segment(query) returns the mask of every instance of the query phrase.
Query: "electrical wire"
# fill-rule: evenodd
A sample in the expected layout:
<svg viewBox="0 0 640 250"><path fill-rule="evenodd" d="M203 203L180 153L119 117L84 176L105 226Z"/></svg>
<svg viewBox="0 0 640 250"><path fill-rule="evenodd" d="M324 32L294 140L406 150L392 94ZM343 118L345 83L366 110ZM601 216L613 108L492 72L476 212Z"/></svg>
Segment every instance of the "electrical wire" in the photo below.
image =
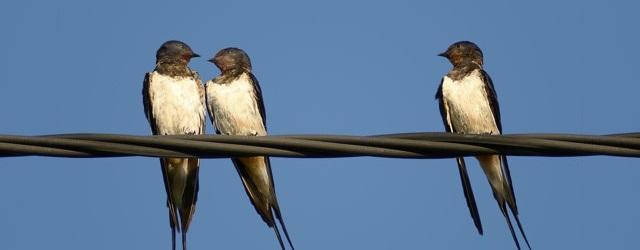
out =
<svg viewBox="0 0 640 250"><path fill-rule="evenodd" d="M431 159L488 154L499 154L519 156L566 157L601 155L625 157L640 157L640 133L633 133L606 135L552 134L469 135L435 132L390 134L367 136L335 135L286 135L252 136L193 135L183 136L147 136L112 134L66 134L35 136L0 135L0 157L38 156L80 158L141 156L150 157L184 157L217 158L264 155L279 157L308 158L325 158L369 156L374 157Z"/></svg>

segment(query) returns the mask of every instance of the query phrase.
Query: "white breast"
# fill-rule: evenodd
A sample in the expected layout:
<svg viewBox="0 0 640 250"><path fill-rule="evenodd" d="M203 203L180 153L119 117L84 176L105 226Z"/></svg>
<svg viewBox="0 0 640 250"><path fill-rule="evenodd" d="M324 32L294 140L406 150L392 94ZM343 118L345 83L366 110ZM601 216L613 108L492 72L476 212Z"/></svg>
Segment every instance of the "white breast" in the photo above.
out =
<svg viewBox="0 0 640 250"><path fill-rule="evenodd" d="M204 131L204 121L205 111L204 104L199 91L199 81L190 77L173 77L162 75L156 72L152 72L149 76L149 94L154 117L159 134L163 135L186 134L202 134Z"/></svg>
<svg viewBox="0 0 640 250"><path fill-rule="evenodd" d="M442 88L442 94L447 104L452 125L459 132L474 134L499 134L498 128L488 101L487 95L483 81L479 70L476 70L457 82L445 75Z"/></svg>
<svg viewBox="0 0 640 250"><path fill-rule="evenodd" d="M206 85L207 104L210 113L214 118L215 127L223 134L228 135L266 135L266 129L263 125L262 118L256 100L256 93L250 78L247 74L243 74L230 83L219 83L212 80L208 81Z"/></svg>

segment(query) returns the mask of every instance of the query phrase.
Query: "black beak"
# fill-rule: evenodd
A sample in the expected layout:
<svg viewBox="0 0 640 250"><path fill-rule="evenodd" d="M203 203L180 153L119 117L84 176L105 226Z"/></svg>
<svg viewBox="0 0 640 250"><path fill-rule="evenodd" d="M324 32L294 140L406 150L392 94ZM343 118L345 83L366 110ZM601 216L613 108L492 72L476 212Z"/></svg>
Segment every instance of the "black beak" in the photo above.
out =
<svg viewBox="0 0 640 250"><path fill-rule="evenodd" d="M448 56L447 57L447 52L443 52L437 55L443 57L447 58Z"/></svg>
<svg viewBox="0 0 640 250"><path fill-rule="evenodd" d="M201 56L195 53L194 52L191 56L191 58L199 57Z"/></svg>
<svg viewBox="0 0 640 250"><path fill-rule="evenodd" d="M215 58L212 58L206 61L216 64L215 63Z"/></svg>

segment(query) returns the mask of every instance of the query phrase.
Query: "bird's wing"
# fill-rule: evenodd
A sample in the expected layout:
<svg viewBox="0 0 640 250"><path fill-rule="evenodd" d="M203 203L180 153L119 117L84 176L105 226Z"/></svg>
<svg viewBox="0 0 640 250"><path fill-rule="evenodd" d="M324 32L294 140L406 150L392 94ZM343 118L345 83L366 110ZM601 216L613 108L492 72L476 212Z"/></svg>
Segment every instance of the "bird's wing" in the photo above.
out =
<svg viewBox="0 0 640 250"><path fill-rule="evenodd" d="M175 235L176 231L180 231L180 227L178 222L178 218L177 209L173 203L170 197L172 197L168 179L167 166L164 159L161 158L160 161L164 184L167 195L167 206L169 210L170 222L170 227L172 231L172 249L176 250L176 242ZM151 128L153 135L157 135L159 130L158 129L156 118L153 112L153 102L154 98L153 94L150 90L151 86L150 73L146 73L143 82L143 87L142 91L144 111L147 119Z"/></svg>
<svg viewBox="0 0 640 250"><path fill-rule="evenodd" d="M200 113L199 111L200 125L199 134L205 134L206 122L206 111L207 107L206 100L206 93L204 85L203 85L198 73L194 71L192 71L193 73L193 77L195 81L197 89L200 98L200 102L202 109Z"/></svg>
<svg viewBox="0 0 640 250"><path fill-rule="evenodd" d="M482 81L486 84L484 84L488 102L490 107L492 111L494 120L499 132L502 133L501 117L500 112L499 104L497 98L497 96L492 80L486 71L481 70Z"/></svg>
<svg viewBox="0 0 640 250"><path fill-rule="evenodd" d="M470 214L479 233L479 234L483 235L483 230L482 225L474 195L467 170L465 162L463 157L457 157L456 161L459 168L459 172L461 180L462 187L464 192L466 202L469 209ZM444 80L443 76L435 97L439 100L439 108L446 132L453 133L458 132L451 121L448 104L446 100L443 96L442 91Z"/></svg>
<svg viewBox="0 0 640 250"><path fill-rule="evenodd" d="M493 115L494 121L497 127L500 134L502 134L502 130L500 110L496 92L493 84L492 80L486 71L481 70L482 79L484 83L486 96ZM511 207L515 214L517 214L517 209L515 197L513 189L512 184L508 163L506 156L501 156L502 168L503 175L506 177L505 187L510 193L507 198L507 201Z"/></svg>
<svg viewBox="0 0 640 250"><path fill-rule="evenodd" d="M205 85L204 84L205 106L210 119L211 123L212 124L216 134L220 135L221 133L215 121L215 107L213 107L213 103L210 99L209 101L209 96L207 93L210 84L215 84L214 79L207 81Z"/></svg>
<svg viewBox="0 0 640 250"><path fill-rule="evenodd" d="M186 241L187 243L186 235L196 209L196 204L198 196L199 186L199 158L185 158L182 160L185 160L187 165L186 181L182 199L182 208L179 209L181 222L182 236L183 249L186 250Z"/></svg>
<svg viewBox="0 0 640 250"><path fill-rule="evenodd" d="M504 155L500 155L501 168L502 174L505 178L503 183L504 189L506 192L504 200L510 208L517 223L517 225L529 249L531 248L519 218L515 194L512 183L507 157ZM494 121L501 135L502 134L502 130L500 110L496 92L491 78L487 72L483 70L480 70L483 82L484 82L486 96L493 115ZM516 238L511 222L509 218L504 204L499 204L503 214L508 223L511 233L518 248L519 248L519 244ZM497 203L501 203L500 198Z"/></svg>
<svg viewBox="0 0 640 250"><path fill-rule="evenodd" d="M154 97L151 95L150 88L150 73L146 73L143 82L143 87L142 91L143 101L144 112L147 119L151 127L153 135L157 134L157 125L153 112L152 101Z"/></svg>
<svg viewBox="0 0 640 250"><path fill-rule="evenodd" d="M269 227L273 228L282 249L285 249L284 243L273 215L277 218L281 227L282 227L289 245L293 248L292 244L279 207L275 191L269 157L257 156L255 157L248 157L232 158L232 161L235 166L242 181L245 190L256 212L260 215L262 219Z"/></svg>
<svg viewBox="0 0 640 250"><path fill-rule="evenodd" d="M284 244L273 215L278 219L280 225L291 248L293 247L279 207L275 191L272 172L269 157L252 157L234 158L232 160L241 178L245 190L257 212L268 226L273 228L282 249L285 249ZM256 103L261 116L265 132L266 130L266 117L262 94L258 81L253 74L249 73L250 78L253 86Z"/></svg>
<svg viewBox="0 0 640 250"><path fill-rule="evenodd" d="M266 121L267 121L264 103L261 89L259 83L257 79L253 74L249 72L248 74L250 77L255 93L255 98L259 112L262 118L262 122L266 132L267 128Z"/></svg>

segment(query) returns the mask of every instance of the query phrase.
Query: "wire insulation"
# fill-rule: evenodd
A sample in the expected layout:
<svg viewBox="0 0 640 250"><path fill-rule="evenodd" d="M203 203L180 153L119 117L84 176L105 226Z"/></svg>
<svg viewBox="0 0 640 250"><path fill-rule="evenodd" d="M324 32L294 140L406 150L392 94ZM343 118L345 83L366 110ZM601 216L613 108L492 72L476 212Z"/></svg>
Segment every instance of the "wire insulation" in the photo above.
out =
<svg viewBox="0 0 640 250"><path fill-rule="evenodd" d="M142 156L149 157L183 157L222 158L244 156L267 155L277 157L312 158L358 157L363 156L397 158L448 158L486 154L501 154L519 156L565 157L603 155L625 157L640 157L640 133L633 133L609 135L549 134L470 135L431 132L365 136L335 135L299 135L241 136L202 135L194 136L144 136L113 134L67 134L35 136L0 135L0 157L39 156L81 158Z"/></svg>

